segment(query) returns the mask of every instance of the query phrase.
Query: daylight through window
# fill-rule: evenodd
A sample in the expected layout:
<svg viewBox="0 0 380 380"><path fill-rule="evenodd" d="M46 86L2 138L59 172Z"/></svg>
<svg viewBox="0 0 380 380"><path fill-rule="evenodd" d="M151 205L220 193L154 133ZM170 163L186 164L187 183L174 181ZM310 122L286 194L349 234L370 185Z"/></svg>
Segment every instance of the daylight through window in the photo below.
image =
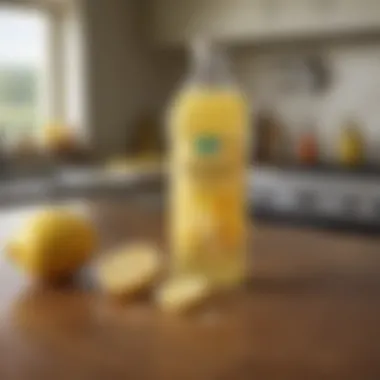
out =
<svg viewBox="0 0 380 380"><path fill-rule="evenodd" d="M44 107L46 94L45 87L45 79L47 55L47 33L48 25L46 15L42 12L20 8L8 8L0 6L0 126L3 138L9 141L28 134L34 134L43 121L46 111Z"/></svg>

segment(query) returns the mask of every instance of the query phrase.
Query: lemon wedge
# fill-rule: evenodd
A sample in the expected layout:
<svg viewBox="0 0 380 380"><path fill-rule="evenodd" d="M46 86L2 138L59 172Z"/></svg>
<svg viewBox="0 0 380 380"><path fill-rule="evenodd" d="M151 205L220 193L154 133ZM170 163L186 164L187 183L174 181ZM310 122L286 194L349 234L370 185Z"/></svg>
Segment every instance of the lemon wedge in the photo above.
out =
<svg viewBox="0 0 380 380"><path fill-rule="evenodd" d="M211 288L206 278L200 276L190 275L168 280L159 290L156 296L156 300L159 306L165 311L177 313L181 313L186 312L202 304L205 300L209 298L212 292Z"/></svg>
<svg viewBox="0 0 380 380"><path fill-rule="evenodd" d="M98 272L98 278L100 285L104 291L112 295L126 297L134 295L152 286L159 275L161 271L161 261L158 252L154 247L147 245L133 245L121 248L105 256L99 265Z"/></svg>

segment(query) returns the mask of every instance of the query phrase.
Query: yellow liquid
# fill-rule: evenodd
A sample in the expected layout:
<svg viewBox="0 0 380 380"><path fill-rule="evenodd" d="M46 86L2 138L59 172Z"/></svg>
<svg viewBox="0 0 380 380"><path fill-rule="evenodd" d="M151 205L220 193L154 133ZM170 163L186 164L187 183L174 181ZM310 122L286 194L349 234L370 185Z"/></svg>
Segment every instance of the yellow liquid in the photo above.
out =
<svg viewBox="0 0 380 380"><path fill-rule="evenodd" d="M241 281L245 275L246 241L246 164L248 113L246 102L240 94L231 90L224 90L199 88L182 92L172 106L170 122L171 144L172 148L170 165L171 175L171 245L174 270L182 274L194 273L203 275L216 284L225 285L232 285Z"/></svg>

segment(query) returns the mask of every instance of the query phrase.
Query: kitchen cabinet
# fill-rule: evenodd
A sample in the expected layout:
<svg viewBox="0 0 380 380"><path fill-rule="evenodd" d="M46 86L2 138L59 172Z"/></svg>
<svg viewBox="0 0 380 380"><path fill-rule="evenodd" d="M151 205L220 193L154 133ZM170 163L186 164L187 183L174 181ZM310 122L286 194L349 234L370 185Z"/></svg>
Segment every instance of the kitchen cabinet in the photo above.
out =
<svg viewBox="0 0 380 380"><path fill-rule="evenodd" d="M149 16L149 27L152 38L156 43L165 45L186 44L193 38L200 35L205 35L228 42L236 43L253 41L258 42L273 39L281 39L303 37L327 36L335 34L368 32L380 29L380 8L376 0L214 0L149 0L146 9Z"/></svg>

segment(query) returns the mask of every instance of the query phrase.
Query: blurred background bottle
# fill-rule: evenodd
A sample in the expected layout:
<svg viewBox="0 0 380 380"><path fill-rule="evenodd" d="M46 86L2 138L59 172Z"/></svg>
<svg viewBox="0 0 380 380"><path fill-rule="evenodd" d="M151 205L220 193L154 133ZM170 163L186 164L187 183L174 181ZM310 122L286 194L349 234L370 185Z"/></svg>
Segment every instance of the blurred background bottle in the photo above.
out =
<svg viewBox="0 0 380 380"><path fill-rule="evenodd" d="M305 165L317 165L319 161L319 151L317 138L313 129L311 128L306 128L300 135L298 140L297 149L297 159L300 164Z"/></svg>
<svg viewBox="0 0 380 380"><path fill-rule="evenodd" d="M342 126L339 139L339 160L340 164L346 167L356 167L360 165L364 164L364 143L362 135L359 126L355 121L349 120L346 124Z"/></svg>

